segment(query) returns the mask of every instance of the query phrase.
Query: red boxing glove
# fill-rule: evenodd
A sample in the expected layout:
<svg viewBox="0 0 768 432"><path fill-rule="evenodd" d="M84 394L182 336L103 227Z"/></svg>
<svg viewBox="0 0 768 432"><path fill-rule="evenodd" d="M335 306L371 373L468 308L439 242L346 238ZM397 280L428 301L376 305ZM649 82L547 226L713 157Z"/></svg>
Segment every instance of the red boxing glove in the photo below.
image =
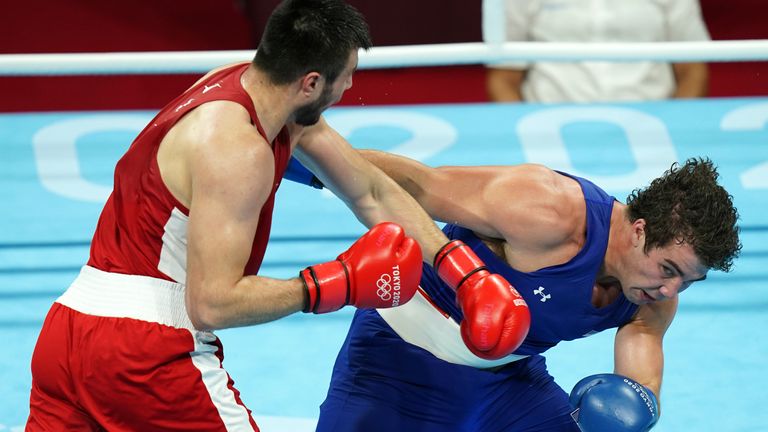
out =
<svg viewBox="0 0 768 432"><path fill-rule="evenodd" d="M408 301L413 297L418 287L422 271L422 254L419 246L414 239L406 236L403 228L394 223L384 222L373 227L353 244L349 249L338 256L337 260L309 267L299 273L307 292L304 312L323 313L335 311L348 304L363 308L384 308L395 307Z"/></svg>
<svg viewBox="0 0 768 432"><path fill-rule="evenodd" d="M478 357L492 360L501 358L512 353L521 345L529 330L530 324L530 313L525 301L510 283L498 274L491 274L469 246L458 240L454 240L442 247L435 257L434 267L443 281L447 283L456 290L458 304L465 316L461 324L461 335L466 346Z"/></svg>

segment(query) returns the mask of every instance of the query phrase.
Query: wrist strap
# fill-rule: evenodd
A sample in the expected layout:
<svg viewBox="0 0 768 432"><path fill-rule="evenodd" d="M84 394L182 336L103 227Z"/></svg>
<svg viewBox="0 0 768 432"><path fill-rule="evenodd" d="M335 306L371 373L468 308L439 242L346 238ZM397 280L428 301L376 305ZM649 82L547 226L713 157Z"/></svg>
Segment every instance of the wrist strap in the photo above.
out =
<svg viewBox="0 0 768 432"><path fill-rule="evenodd" d="M350 283L350 276L345 264L339 260L329 262L308 267L300 272L299 276L303 281L305 289L305 305L303 312L310 312L318 314L335 311L350 303L351 290Z"/></svg>
<svg viewBox="0 0 768 432"><path fill-rule="evenodd" d="M433 265L434 270L438 270L443 261L444 258L455 249L460 247L465 244L459 240L452 240L447 243L439 249L434 258Z"/></svg>
<svg viewBox="0 0 768 432"><path fill-rule="evenodd" d="M438 275L456 291L471 277L479 272L488 271L486 266L466 244L459 240L453 240L442 247L436 255L433 268L437 271Z"/></svg>
<svg viewBox="0 0 768 432"><path fill-rule="evenodd" d="M304 296L305 302L302 312L307 313L315 311L319 302L320 294L319 288L319 283L312 267L308 267L300 272L299 276L303 283L304 289Z"/></svg>

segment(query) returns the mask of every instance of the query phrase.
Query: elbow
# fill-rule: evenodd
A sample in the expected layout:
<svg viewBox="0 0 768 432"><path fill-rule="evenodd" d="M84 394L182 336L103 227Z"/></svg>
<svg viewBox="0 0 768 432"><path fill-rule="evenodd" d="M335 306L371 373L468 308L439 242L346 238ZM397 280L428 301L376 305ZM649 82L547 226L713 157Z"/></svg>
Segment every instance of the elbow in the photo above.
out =
<svg viewBox="0 0 768 432"><path fill-rule="evenodd" d="M211 331L218 330L222 328L216 321L214 317L210 314L196 313L190 313L189 316L191 322L193 326L196 330L205 331Z"/></svg>
<svg viewBox="0 0 768 432"><path fill-rule="evenodd" d="M223 315L214 305L201 299L195 298L188 293L185 297L187 314L194 328L201 331L212 331L226 328L225 324L221 319Z"/></svg>

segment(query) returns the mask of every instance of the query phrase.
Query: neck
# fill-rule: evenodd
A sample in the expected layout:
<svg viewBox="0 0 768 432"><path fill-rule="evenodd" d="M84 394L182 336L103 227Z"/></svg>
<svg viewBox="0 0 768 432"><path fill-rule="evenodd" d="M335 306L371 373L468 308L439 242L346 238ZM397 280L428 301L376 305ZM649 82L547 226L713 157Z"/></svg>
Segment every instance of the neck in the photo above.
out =
<svg viewBox="0 0 768 432"><path fill-rule="evenodd" d="M598 280L616 280L618 275L621 274L622 263L621 259L627 250L631 236L631 225L627 216L628 207L626 205L616 202L613 207L611 216L608 243L604 260L601 272L598 276Z"/></svg>
<svg viewBox="0 0 768 432"><path fill-rule="evenodd" d="M241 78L241 84L251 98L262 127L267 136L267 140L271 143L288 121L293 109L289 102L289 86L276 85L271 82L266 75L257 69L251 64Z"/></svg>

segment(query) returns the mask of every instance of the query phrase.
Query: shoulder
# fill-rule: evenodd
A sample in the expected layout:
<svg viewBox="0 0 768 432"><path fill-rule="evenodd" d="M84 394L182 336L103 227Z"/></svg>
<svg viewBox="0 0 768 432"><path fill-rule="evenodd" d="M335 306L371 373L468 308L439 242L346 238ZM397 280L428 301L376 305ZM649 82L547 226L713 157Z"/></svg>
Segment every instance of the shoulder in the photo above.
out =
<svg viewBox="0 0 768 432"><path fill-rule="evenodd" d="M529 195L537 195L541 193L548 195L559 192L558 191L561 176L551 169L545 166L537 164L523 164L511 166L496 166L484 167L492 179L491 182L497 186L508 188L522 199Z"/></svg>
<svg viewBox="0 0 768 432"><path fill-rule="evenodd" d="M237 63L232 63L220 66L216 68L211 70L202 77L195 82L190 88L195 86L204 81L213 75L223 70L233 67L243 65L250 62L235 62Z"/></svg>
<svg viewBox="0 0 768 432"><path fill-rule="evenodd" d="M231 101L213 101L201 105L188 114L174 127L177 138L186 142L194 166L214 169L231 177L237 177L244 181L253 180L252 176L263 174L268 177L274 168L272 161L274 157L270 145L251 123L249 113L243 106ZM254 165L263 167L264 169L253 170Z"/></svg>
<svg viewBox="0 0 768 432"><path fill-rule="evenodd" d="M240 140L249 141L256 140L265 141L251 122L250 116L246 108L234 101L218 100L205 103L197 107L181 119L174 128L179 128L185 133L190 134L188 138L195 141L204 142L214 140L221 143Z"/></svg>
<svg viewBox="0 0 768 432"><path fill-rule="evenodd" d="M507 240L513 243L517 240L526 243L532 240L544 247L549 247L563 243L583 233L583 225L585 217L585 205L583 195L577 182L544 166L535 164L525 164L509 168L506 173L496 177L497 184L490 189L502 197L499 218L517 221L505 224L503 231ZM507 218L502 214L507 213Z"/></svg>

